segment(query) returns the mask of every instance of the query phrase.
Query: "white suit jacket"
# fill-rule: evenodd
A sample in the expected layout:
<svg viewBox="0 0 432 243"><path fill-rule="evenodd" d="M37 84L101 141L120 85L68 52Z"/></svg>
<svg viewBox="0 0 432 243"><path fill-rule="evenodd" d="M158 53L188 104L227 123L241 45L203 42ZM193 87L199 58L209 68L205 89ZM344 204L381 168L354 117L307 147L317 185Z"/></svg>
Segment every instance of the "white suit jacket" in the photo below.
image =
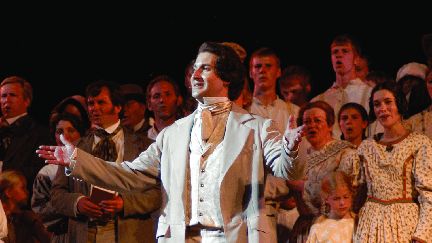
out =
<svg viewBox="0 0 432 243"><path fill-rule="evenodd" d="M282 136L274 124L272 120L253 115L234 104L227 121L226 132L223 141L222 163L224 168L219 182L220 194L220 202L225 234L228 242L266 242L266 233L269 229L265 217L260 217L260 211L264 206L264 189L266 170L272 171L275 176L287 178L287 168L293 162L283 148ZM186 225L188 216L184 212L190 202L190 198L185 198L186 178L189 165L189 150L190 136L195 113L179 120L162 131L158 136L156 142L143 152L133 162L125 162L119 166L112 163L106 163L78 149L76 155L76 163L72 172L71 176L82 178L90 183L120 191L141 190L161 179L163 200L158 225L157 236L160 242L184 242Z"/></svg>

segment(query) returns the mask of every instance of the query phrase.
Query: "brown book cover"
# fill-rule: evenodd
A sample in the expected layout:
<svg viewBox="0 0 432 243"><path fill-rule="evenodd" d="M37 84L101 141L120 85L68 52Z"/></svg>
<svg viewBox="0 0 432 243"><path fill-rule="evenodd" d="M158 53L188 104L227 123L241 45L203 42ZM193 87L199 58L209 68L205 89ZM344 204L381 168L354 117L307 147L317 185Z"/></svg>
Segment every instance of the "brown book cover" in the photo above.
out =
<svg viewBox="0 0 432 243"><path fill-rule="evenodd" d="M102 201L105 200L109 200L114 199L114 198L117 194L117 192L100 187L92 185L91 187L90 196L90 201L94 203L94 204L98 204Z"/></svg>

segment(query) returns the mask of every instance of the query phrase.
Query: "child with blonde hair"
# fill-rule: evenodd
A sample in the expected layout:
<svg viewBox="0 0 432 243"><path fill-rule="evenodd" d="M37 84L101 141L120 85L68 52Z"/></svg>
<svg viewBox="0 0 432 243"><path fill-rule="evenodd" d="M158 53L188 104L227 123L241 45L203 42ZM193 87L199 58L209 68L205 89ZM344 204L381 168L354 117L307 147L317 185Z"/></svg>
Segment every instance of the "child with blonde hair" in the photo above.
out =
<svg viewBox="0 0 432 243"><path fill-rule="evenodd" d="M326 175L321 182L322 215L318 217L312 226L307 241L308 243L323 242L336 242L340 243L345 242L352 242L353 238L354 222L355 215L352 211L352 208L354 191L351 178L343 172L339 171L334 171Z"/></svg>
<svg viewBox="0 0 432 243"><path fill-rule="evenodd" d="M5 242L23 242L46 243L50 242L50 235L43 226L42 222L35 213L29 210L25 209L28 197L28 192L26 188L26 179L21 172L13 170L7 170L0 173L0 198L7 220L7 237L2 239Z"/></svg>

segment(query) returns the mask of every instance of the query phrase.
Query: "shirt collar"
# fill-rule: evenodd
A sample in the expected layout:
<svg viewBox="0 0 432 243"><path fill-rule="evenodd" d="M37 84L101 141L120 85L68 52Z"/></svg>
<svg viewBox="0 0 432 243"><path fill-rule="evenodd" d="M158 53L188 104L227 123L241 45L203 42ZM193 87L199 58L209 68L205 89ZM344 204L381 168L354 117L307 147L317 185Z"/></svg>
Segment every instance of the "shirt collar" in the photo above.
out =
<svg viewBox="0 0 432 243"><path fill-rule="evenodd" d="M198 101L198 104L201 105L209 105L217 103L229 101L228 97L203 97L203 103L202 103Z"/></svg>
<svg viewBox="0 0 432 243"><path fill-rule="evenodd" d="M143 125L145 121L145 119L142 119L139 123L134 126L133 129L134 131L138 131Z"/></svg>
<svg viewBox="0 0 432 243"><path fill-rule="evenodd" d="M101 126L94 125L94 127L99 129L103 129L108 133L110 134L114 132L120 124L120 120L119 119L116 123L104 129L105 128L99 127Z"/></svg>
<svg viewBox="0 0 432 243"><path fill-rule="evenodd" d="M17 120L22 117L26 116L28 113L26 112L24 113L19 115L11 118L7 118L6 121L7 121L9 125L11 125Z"/></svg>

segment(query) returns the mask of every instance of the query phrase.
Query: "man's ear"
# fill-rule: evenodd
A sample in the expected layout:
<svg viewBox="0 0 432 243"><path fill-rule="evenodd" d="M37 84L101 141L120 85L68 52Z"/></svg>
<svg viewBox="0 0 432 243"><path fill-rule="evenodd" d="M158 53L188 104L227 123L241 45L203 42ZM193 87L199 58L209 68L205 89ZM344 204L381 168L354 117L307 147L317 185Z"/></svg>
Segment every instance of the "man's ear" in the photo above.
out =
<svg viewBox="0 0 432 243"><path fill-rule="evenodd" d="M4 191L4 192L6 196L6 198L10 199L11 197L11 189L9 188Z"/></svg>
<svg viewBox="0 0 432 243"><path fill-rule="evenodd" d="M27 111L30 106L30 102L31 103L29 98L25 98L24 101L25 107L26 105L26 109Z"/></svg>
<svg viewBox="0 0 432 243"><path fill-rule="evenodd" d="M311 92L311 85L309 84L308 83L305 87L306 94L307 94Z"/></svg>
<svg viewBox="0 0 432 243"><path fill-rule="evenodd" d="M122 110L122 106L120 105L115 105L114 107L118 114L119 113L120 114Z"/></svg>
<svg viewBox="0 0 432 243"><path fill-rule="evenodd" d="M144 112L145 114L145 112L147 109L147 108L146 104L140 103L141 104L141 108Z"/></svg>
<svg viewBox="0 0 432 243"><path fill-rule="evenodd" d="M278 68L277 77L277 81L278 81L282 74L282 71L280 67Z"/></svg>
<svg viewBox="0 0 432 243"><path fill-rule="evenodd" d="M177 98L177 102L176 103L179 108L183 103L183 96L179 95Z"/></svg>

